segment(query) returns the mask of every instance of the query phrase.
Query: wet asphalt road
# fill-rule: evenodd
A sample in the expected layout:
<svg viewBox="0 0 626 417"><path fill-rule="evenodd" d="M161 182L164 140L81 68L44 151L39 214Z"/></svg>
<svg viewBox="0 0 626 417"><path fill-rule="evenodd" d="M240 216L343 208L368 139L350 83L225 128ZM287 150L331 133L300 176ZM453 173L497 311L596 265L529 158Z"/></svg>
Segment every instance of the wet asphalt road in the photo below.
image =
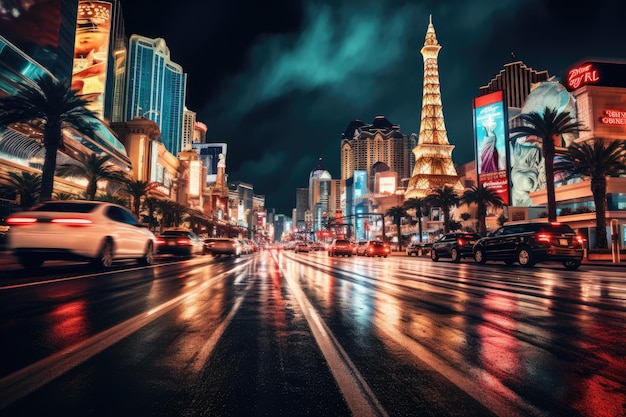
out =
<svg viewBox="0 0 626 417"><path fill-rule="evenodd" d="M579 271L566 271L558 264L544 264L530 270L496 264L480 265L395 256L388 258L330 258L323 252L296 255L292 252L267 251L234 259L197 257L190 260L162 259L149 269L122 263L107 273L95 273L82 265L46 265L37 276L11 271L0 272L0 333L3 347L0 359L0 416L48 415L83 416L385 416L626 416L626 269L583 265Z"/></svg>

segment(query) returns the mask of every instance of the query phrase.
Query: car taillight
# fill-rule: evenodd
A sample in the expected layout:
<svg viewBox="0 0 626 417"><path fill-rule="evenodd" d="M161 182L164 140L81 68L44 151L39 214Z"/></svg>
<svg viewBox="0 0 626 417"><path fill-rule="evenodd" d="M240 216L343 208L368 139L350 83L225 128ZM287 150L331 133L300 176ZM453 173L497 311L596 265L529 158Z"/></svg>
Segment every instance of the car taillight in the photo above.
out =
<svg viewBox="0 0 626 417"><path fill-rule="evenodd" d="M538 233L536 237L538 241L541 241L550 243L551 241L551 235L546 233Z"/></svg>
<svg viewBox="0 0 626 417"><path fill-rule="evenodd" d="M583 236L579 235L577 235L576 234L575 239L579 244L584 245L585 240Z"/></svg>
<svg viewBox="0 0 626 417"><path fill-rule="evenodd" d="M31 217L9 217L6 221L7 225L12 226L17 226L22 225L33 224L37 222L37 218Z"/></svg>
<svg viewBox="0 0 626 417"><path fill-rule="evenodd" d="M177 245L190 245L191 243L190 239L188 238L178 238L176 242Z"/></svg>
<svg viewBox="0 0 626 417"><path fill-rule="evenodd" d="M156 244L158 245L162 245L166 243L165 239L161 238L157 238L156 240Z"/></svg>
<svg viewBox="0 0 626 417"><path fill-rule="evenodd" d="M466 241L462 238L457 238L457 245L460 246L464 246L466 243Z"/></svg>
<svg viewBox="0 0 626 417"><path fill-rule="evenodd" d="M51 223L63 225L68 226L85 226L90 225L93 223L91 220L83 218L56 218L58 219L53 219L52 218Z"/></svg>

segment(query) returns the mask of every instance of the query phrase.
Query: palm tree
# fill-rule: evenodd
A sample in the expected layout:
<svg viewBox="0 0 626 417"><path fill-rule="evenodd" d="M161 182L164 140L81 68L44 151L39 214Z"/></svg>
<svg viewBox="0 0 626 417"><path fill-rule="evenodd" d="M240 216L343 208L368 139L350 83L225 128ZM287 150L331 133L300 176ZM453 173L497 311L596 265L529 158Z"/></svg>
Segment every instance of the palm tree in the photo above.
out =
<svg viewBox="0 0 626 417"><path fill-rule="evenodd" d="M425 209L428 207L423 198L415 197L414 198L410 198L404 202L404 206L406 210L414 209L418 224L419 238L421 244L423 240L422 235L422 219Z"/></svg>
<svg viewBox="0 0 626 417"><path fill-rule="evenodd" d="M38 200L41 188L42 179L40 174L34 174L23 171L18 174L14 172L8 172L8 187L17 192L20 197L20 206L23 208L31 208Z"/></svg>
<svg viewBox="0 0 626 417"><path fill-rule="evenodd" d="M122 182L124 178L122 172L109 162L112 156L108 155L99 156L93 153L91 154L79 154L78 159L79 164L73 163L68 163L60 165L56 172L61 176L87 179L88 183L86 189L86 200L94 200L97 190L98 181L103 180Z"/></svg>
<svg viewBox="0 0 626 417"><path fill-rule="evenodd" d="M402 252L402 244L401 223L403 218L409 217L405 207L401 206L393 206L386 211L385 214L386 217L392 217L397 229L398 246L398 250Z"/></svg>
<svg viewBox="0 0 626 417"><path fill-rule="evenodd" d="M466 205L476 204L477 208L477 215L479 227L478 233L486 233L486 216L488 207L503 207L504 202L494 189L484 187L482 184L477 186L473 186L465 190L459 201L462 204L468 204Z"/></svg>
<svg viewBox="0 0 626 417"><path fill-rule="evenodd" d="M569 112L565 112L559 113L557 110L546 107L543 112L543 114L536 112L521 114L519 117L524 124L512 128L510 140L514 143L520 138L524 137L535 138L541 144L542 154L544 161L546 180L546 188L548 207L548 220L552 222L556 220L556 204L554 180L554 159L556 152L556 146L560 143L562 135L568 133L575 133L582 129L582 125L571 117Z"/></svg>
<svg viewBox="0 0 626 417"><path fill-rule="evenodd" d="M129 178L124 182L123 187L123 193L127 195L132 198L132 209L135 215L139 217L140 210L142 198L148 195L151 188L150 182L141 180L134 180Z"/></svg>
<svg viewBox="0 0 626 417"><path fill-rule="evenodd" d="M102 193L95 198L96 201L100 201L107 202L115 204L126 207L127 203L127 200L120 196L116 194L104 193Z"/></svg>
<svg viewBox="0 0 626 417"><path fill-rule="evenodd" d="M72 200L76 199L76 195L69 193L59 192L55 192L52 197L55 200Z"/></svg>
<svg viewBox="0 0 626 417"><path fill-rule="evenodd" d="M441 207L443 214L444 233L448 233L449 231L450 212L452 208L458 205L460 198L454 189L448 185L444 185L443 187L434 188L431 193L424 198L425 202L432 207Z"/></svg>
<svg viewBox="0 0 626 417"><path fill-rule="evenodd" d="M62 129L71 127L86 135L92 135L94 131L94 124L96 120L96 114L85 107L89 102L70 89L70 80L60 83L48 76L44 76L35 80L33 85L27 85L15 96L4 97L0 98L0 126L5 127L18 123L27 123L31 125L40 127L43 131L43 145L45 149L41 189L39 200L45 201L50 199L53 191L57 152L64 149Z"/></svg>
<svg viewBox="0 0 626 417"><path fill-rule="evenodd" d="M568 147L565 152L559 154L559 158L555 164L555 173L565 173L565 180L581 176L590 178L590 187L593 195L596 212L596 248L608 248L605 217L607 206L606 193L608 176L615 177L626 173L626 148L623 142L616 140L606 143L601 140L596 140L592 143L586 142L579 144L575 143Z"/></svg>
<svg viewBox="0 0 626 417"><path fill-rule="evenodd" d="M143 203L143 209L147 211L147 215L144 221L147 222L151 231L156 232L159 224L155 215L158 210L159 202L160 201L157 197L148 197L144 198Z"/></svg>

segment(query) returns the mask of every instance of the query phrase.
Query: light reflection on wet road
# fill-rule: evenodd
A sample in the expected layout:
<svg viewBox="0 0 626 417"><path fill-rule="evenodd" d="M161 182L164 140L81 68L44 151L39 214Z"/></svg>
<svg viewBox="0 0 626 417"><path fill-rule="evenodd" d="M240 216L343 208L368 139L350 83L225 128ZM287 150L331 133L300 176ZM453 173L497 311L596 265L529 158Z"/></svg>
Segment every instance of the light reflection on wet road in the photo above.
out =
<svg viewBox="0 0 626 417"><path fill-rule="evenodd" d="M432 262L428 259L394 256L387 258L329 258L324 251L307 254L267 251L238 259L196 258L190 261L165 263L149 268L122 267L108 274L92 274L76 268L69 277L61 270L28 283L23 277L0 288L1 340L11 340L0 362L0 415L44 414L52 401L64 415L318 415L346 415L437 416L626 416L626 281L622 269L583 267L578 271L565 271L558 265L545 265L529 270L497 264ZM18 387L22 390L18 400L8 398ZM41 382L43 372L55 376Z"/></svg>
<svg viewBox="0 0 626 417"><path fill-rule="evenodd" d="M350 324L351 330L341 329L336 333L360 335L374 331L383 342L399 344L493 411L502 415L519 414L611 416L626 415L626 295L623 271L604 272L601 278L587 266L578 271L567 271L548 265L530 270L496 264L483 266L467 263L456 264L424 260L352 258L329 261L322 256L306 258L306 267L285 261L291 273L299 275L301 284L321 308L326 320L331 321L333 316L340 315ZM330 271L328 263L339 269Z"/></svg>

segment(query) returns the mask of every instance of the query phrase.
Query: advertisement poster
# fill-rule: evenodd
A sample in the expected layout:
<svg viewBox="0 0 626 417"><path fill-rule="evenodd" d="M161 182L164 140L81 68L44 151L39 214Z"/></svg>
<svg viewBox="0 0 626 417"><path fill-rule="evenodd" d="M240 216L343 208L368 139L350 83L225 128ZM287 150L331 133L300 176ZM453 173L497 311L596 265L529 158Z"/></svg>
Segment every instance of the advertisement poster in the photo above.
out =
<svg viewBox="0 0 626 417"><path fill-rule="evenodd" d="M107 63L108 56L111 19L111 3L102 1L79 1L73 67L72 88L92 103L87 107L94 111L102 118L103 114Z"/></svg>
<svg viewBox="0 0 626 417"><path fill-rule="evenodd" d="M502 91L498 91L474 99L474 120L478 183L497 192L505 203L509 205L509 185L507 165L507 122Z"/></svg>

